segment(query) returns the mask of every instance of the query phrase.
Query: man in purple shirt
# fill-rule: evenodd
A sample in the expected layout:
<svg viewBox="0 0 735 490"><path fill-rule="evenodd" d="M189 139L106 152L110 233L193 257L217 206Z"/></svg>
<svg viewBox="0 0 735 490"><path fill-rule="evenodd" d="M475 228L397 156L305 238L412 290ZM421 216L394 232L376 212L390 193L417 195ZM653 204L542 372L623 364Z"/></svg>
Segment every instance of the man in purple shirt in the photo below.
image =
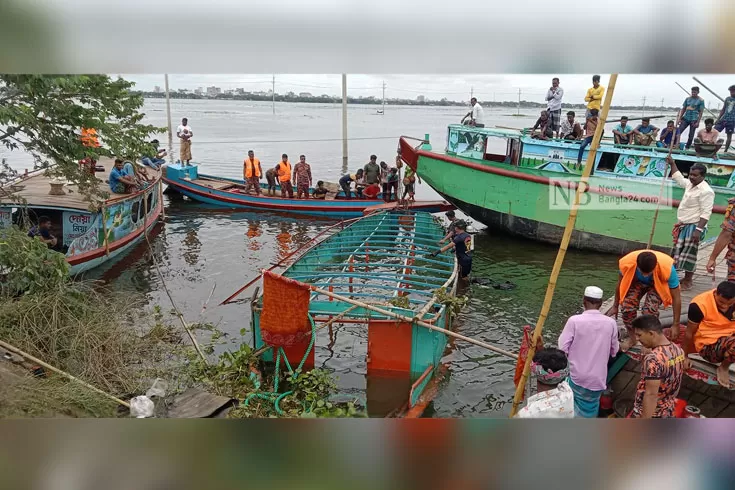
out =
<svg viewBox="0 0 735 490"><path fill-rule="evenodd" d="M570 374L569 384L574 394L575 417L594 418L598 415L600 398L607 385L607 369L609 357L616 355L619 349L618 332L616 321L599 311L602 304L603 290L592 285L585 289L583 301L585 311L581 314L570 317L558 340L559 349L568 355Z"/></svg>

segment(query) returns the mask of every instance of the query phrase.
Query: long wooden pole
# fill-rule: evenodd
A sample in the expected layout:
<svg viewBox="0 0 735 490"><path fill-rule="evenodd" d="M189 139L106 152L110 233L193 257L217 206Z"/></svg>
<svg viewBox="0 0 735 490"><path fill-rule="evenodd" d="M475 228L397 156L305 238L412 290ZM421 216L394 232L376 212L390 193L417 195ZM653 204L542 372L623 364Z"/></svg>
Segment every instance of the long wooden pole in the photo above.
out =
<svg viewBox="0 0 735 490"><path fill-rule="evenodd" d="M677 82L674 82L688 95L690 95L690 92L685 89L682 85ZM717 115L713 112L707 108L705 106L705 110L707 110L711 115L716 117ZM681 112L680 110L679 113Z"/></svg>
<svg viewBox="0 0 735 490"><path fill-rule="evenodd" d="M168 143L168 149L167 156L169 157L169 161L172 163L174 162L172 154L173 150L173 143L172 124L170 103L169 90L169 85L168 74L165 74L165 89L166 107L167 121Z"/></svg>
<svg viewBox="0 0 735 490"><path fill-rule="evenodd" d="M694 80L707 90L718 99L722 102L723 102L724 104L725 100L712 90L708 87L696 77L692 77Z"/></svg>
<svg viewBox="0 0 735 490"><path fill-rule="evenodd" d="M34 362L54 372L82 385L89 389L110 399L123 406L130 408L130 404L114 396L103 391L84 381L41 360L5 342L0 340L0 346Z"/></svg>
<svg viewBox="0 0 735 490"><path fill-rule="evenodd" d="M347 111L347 81L346 74L342 74L342 155L342 172L344 173L348 172L348 154Z"/></svg>
<svg viewBox="0 0 735 490"><path fill-rule="evenodd" d="M589 187L587 183L593 167L605 123L607 118L613 95L618 74L611 74L604 103L590 148L588 156L575 196L557 255L548 284L544 302L542 306L525 363L522 377L516 388L510 417L514 417L518 410L529 374L533 357L545 323L552 301L556 284L575 225L578 212L581 194Z"/></svg>

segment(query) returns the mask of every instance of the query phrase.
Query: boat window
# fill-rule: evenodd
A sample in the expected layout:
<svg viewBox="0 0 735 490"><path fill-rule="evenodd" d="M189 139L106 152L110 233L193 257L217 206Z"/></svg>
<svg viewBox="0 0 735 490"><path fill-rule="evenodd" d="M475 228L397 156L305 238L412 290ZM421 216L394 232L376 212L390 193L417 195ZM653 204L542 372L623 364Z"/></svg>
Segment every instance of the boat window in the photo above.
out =
<svg viewBox="0 0 735 490"><path fill-rule="evenodd" d="M606 152L602 152L597 169L599 171L606 171L610 172L614 171L617 161L620 155L616 153Z"/></svg>
<svg viewBox="0 0 735 490"><path fill-rule="evenodd" d="M152 207L152 194L150 194L147 199L148 200L144 200L145 206L145 213L147 216L150 212Z"/></svg>
<svg viewBox="0 0 735 490"><path fill-rule="evenodd" d="M131 214L130 212L131 221L136 224L139 218L140 204L140 203L141 202L138 201L134 202L131 208Z"/></svg>

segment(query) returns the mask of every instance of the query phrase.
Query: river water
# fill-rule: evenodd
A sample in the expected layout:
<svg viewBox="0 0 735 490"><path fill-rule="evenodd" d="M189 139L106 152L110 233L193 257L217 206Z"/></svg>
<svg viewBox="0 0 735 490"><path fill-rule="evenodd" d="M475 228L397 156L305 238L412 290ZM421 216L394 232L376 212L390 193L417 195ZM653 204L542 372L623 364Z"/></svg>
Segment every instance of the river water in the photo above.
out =
<svg viewBox="0 0 735 490"><path fill-rule="evenodd" d="M223 210L184 199L165 196L166 222L158 226L152 239L153 251L172 297L189 322L211 322L228 335L218 351L250 341L250 333L240 331L249 328L250 309L246 302L219 306L220 302L264 269L289 254L334 221L269 213ZM342 173L341 105L276 103L274 116L271 104L260 102L197 100L171 100L174 127L186 116L193 131L192 154L205 173L238 178L242 176L242 161L249 149L253 149L265 168L276 164L285 152L293 163L304 153L316 179L336 181ZM506 291L474 286L468 293L470 300L455 322L457 332L517 352L524 325L536 322L557 248L482 230L476 237L472 275L516 283L517 289ZM460 341L451 343L444 360L450 370L427 414L436 417L507 417L513 395L513 361L483 349ZM350 167L352 171L364 165L372 153L392 164L400 135L422 137L428 133L436 150L445 147L446 125L458 122L468 109L461 107L387 106L384 115L376 114L380 106L350 105L348 122ZM545 341L554 345L566 318L580 309L583 287L597 284L609 297L616 280L616 257L569 250L556 289L553 305L545 329ZM365 393L367 334L365 327L346 326L336 329L331 337L322 329L316 343L316 364L334 371L342 391ZM139 291L167 312L171 307L145 242L119 260L90 272L89 277L103 279L117 289ZM485 109L486 125L521 127L533 125L538 112L522 110L519 117L514 109ZM166 123L164 99L147 99L144 108L149 123L163 127ZM2 154L14 168L22 169L30 160L20 152ZM417 199L436 199L438 194L424 184L417 187ZM214 292L206 310L201 311L214 286ZM161 147L167 146L165 133L160 135ZM173 154L179 154L175 140Z"/></svg>

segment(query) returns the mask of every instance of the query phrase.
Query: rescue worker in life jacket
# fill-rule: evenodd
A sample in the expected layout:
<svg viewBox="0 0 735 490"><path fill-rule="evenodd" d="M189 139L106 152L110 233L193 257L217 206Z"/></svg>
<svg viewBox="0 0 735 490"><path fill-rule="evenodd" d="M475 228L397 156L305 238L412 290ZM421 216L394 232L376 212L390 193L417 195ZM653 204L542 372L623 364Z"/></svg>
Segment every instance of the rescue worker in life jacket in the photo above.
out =
<svg viewBox="0 0 735 490"><path fill-rule="evenodd" d="M245 192L250 192L250 188L254 187L256 195L261 195L260 180L263 173L259 159L255 158L253 150L248 150L248 158L244 160L243 174L246 187Z"/></svg>

